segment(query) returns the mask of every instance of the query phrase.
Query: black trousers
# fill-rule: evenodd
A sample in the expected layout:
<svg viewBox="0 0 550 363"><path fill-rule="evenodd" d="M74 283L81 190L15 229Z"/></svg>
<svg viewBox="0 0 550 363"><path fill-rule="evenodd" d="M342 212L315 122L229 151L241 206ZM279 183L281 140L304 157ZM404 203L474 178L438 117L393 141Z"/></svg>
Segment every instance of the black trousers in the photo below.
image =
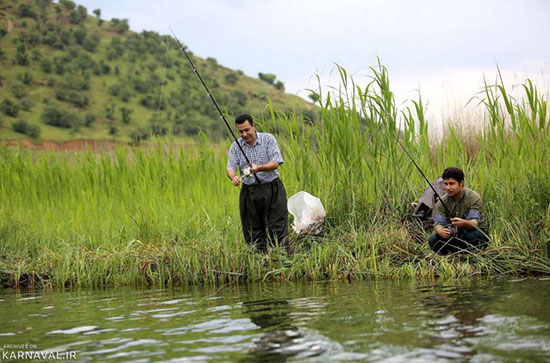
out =
<svg viewBox="0 0 550 363"><path fill-rule="evenodd" d="M281 246L284 244L288 235L288 217L286 191L281 180L277 178L272 182L250 185L243 184L240 193L239 206L242 226L245 240L250 245L255 246L258 251L263 252L267 251L268 243L272 245L277 240Z"/></svg>
<svg viewBox="0 0 550 363"><path fill-rule="evenodd" d="M483 230L483 233L475 229L473 230L461 229L456 237L453 236L445 240L435 233L430 236L428 241L431 249L435 252L442 255L458 252L470 251L474 249L484 249L488 244L489 240L487 237L489 231Z"/></svg>

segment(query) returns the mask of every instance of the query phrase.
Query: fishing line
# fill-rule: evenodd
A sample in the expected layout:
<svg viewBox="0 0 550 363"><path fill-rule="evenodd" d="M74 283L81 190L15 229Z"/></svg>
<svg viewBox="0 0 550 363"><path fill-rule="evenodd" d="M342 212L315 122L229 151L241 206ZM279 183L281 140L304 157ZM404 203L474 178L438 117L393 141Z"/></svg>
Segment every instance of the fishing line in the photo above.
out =
<svg viewBox="0 0 550 363"><path fill-rule="evenodd" d="M174 38L197 76L202 84L211 100L214 104L217 110L231 134L235 142L245 159L248 167L243 170L243 175L247 176L254 175L259 184L260 181L256 174L251 171L252 164L241 146L238 141L238 140L221 110L210 91L185 49L184 47L175 34L173 30L169 28Z"/></svg>
<svg viewBox="0 0 550 363"><path fill-rule="evenodd" d="M166 37L166 43L165 60L163 70L163 78L161 84L161 91L159 95L159 100L157 112L157 117L154 125L154 129L158 132L158 125L160 117L160 112L162 105L164 89L166 77L166 70L168 61L169 39L170 38Z"/></svg>

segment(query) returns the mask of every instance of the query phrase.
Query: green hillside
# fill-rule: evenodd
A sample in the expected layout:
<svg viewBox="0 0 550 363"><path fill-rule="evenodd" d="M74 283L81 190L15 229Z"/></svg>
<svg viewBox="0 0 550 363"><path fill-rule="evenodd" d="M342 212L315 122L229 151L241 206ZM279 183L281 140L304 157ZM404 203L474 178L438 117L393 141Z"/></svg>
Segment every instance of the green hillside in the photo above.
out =
<svg viewBox="0 0 550 363"><path fill-rule="evenodd" d="M48 0L0 0L0 97L0 137L4 139L31 137L36 139L62 141L73 139L114 139L122 141L139 141L153 135L182 137L195 135L202 130L217 138L226 132L217 112L174 40L168 36L148 31L137 33L130 31L128 19L102 20L100 8L89 10L68 0L60 0L58 4ZM293 111L314 119L317 113L315 106L294 95L284 93L284 84L270 74L260 74L261 79L246 76L242 72L223 67L213 58L204 59L193 56L195 64L223 110L230 117L245 111L258 116L265 112L269 98L277 111ZM186 42L183 33L179 41Z"/></svg>

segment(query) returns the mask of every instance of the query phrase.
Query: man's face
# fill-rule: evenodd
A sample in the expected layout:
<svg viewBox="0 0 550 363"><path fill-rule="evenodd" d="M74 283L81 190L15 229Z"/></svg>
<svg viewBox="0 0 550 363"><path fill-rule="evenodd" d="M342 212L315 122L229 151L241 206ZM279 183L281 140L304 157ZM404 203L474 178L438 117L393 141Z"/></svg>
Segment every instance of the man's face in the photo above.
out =
<svg viewBox="0 0 550 363"><path fill-rule="evenodd" d="M255 126L251 125L250 124L248 120L240 124L237 124L237 128L240 136L241 136L244 141L250 144L254 141L256 136L255 131Z"/></svg>
<svg viewBox="0 0 550 363"><path fill-rule="evenodd" d="M447 178L449 179L444 179L445 187L447 194L452 197L460 195L463 189L464 181L459 182L453 178Z"/></svg>

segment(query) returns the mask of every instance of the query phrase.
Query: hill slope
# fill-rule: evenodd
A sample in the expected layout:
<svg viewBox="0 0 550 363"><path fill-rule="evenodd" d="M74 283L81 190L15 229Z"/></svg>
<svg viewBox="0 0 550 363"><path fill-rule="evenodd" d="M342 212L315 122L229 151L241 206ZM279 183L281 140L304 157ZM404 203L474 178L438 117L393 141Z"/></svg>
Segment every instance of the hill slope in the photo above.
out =
<svg viewBox="0 0 550 363"><path fill-rule="evenodd" d="M0 138L32 137L59 141L80 138L139 141L152 135L192 136L203 130L214 136L223 135L225 128L216 110L174 40L170 37L147 31L139 33L132 32L126 19L101 20L100 11L94 10L96 17L87 14L87 9L69 0L54 3L50 0L0 0ZM193 56L193 61L221 107L230 117L241 112L249 112L257 116L265 112L269 97L277 110L301 112L314 119L316 107L296 96L284 93L284 84L274 81L270 74L262 75L263 80L246 76L240 71L235 71L219 65L215 59Z"/></svg>

